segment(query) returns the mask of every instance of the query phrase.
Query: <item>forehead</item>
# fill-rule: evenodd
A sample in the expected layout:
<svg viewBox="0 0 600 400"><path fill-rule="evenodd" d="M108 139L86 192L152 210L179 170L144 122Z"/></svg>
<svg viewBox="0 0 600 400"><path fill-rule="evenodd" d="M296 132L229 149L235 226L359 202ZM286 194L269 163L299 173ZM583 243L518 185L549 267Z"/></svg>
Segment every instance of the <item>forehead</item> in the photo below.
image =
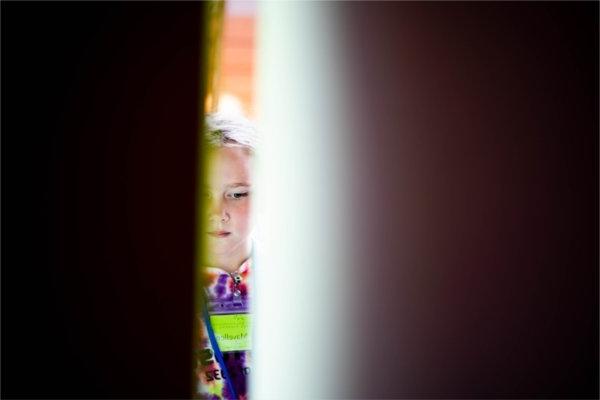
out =
<svg viewBox="0 0 600 400"><path fill-rule="evenodd" d="M251 184L251 156L248 149L241 147L219 147L210 150L208 156L208 184L212 187L217 187L229 185L236 183L244 183Z"/></svg>

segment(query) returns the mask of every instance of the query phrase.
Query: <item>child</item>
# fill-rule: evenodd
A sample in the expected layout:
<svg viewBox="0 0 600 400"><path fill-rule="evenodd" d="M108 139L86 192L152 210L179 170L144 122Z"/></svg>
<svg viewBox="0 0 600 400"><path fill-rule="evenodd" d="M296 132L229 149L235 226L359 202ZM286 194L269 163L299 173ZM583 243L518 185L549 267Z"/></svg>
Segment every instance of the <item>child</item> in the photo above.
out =
<svg viewBox="0 0 600 400"><path fill-rule="evenodd" d="M204 190L205 222L201 232L205 250L202 275L206 306L202 311L196 375L198 379L196 398L219 399L247 399L248 393L247 381L250 370L249 278L251 271L251 215L252 186L251 165L256 143L255 129L248 121L240 117L230 117L220 114L207 115L205 135L208 151L208 173Z"/></svg>

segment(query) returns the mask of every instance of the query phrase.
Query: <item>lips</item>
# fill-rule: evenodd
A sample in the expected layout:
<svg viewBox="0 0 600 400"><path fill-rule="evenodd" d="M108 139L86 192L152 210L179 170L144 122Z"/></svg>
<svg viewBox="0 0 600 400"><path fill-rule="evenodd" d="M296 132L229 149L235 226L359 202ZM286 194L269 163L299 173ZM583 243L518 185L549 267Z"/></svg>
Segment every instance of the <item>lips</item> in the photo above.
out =
<svg viewBox="0 0 600 400"><path fill-rule="evenodd" d="M224 231L211 231L213 232L208 232L208 236L209 235L216 238L223 238L228 237L231 233L232 232Z"/></svg>

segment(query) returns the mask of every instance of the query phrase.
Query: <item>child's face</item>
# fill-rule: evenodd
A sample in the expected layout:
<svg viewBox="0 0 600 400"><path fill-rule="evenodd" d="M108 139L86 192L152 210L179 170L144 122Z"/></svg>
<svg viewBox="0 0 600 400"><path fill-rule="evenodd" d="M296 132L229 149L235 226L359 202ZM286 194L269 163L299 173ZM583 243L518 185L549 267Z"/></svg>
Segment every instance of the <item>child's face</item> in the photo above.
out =
<svg viewBox="0 0 600 400"><path fill-rule="evenodd" d="M221 147L213 150L209 156L209 173L205 193L207 197L207 209L208 213L206 234L208 252L210 261L216 263L226 263L232 261L242 261L249 256L250 246L251 220L250 213L252 184L250 163L252 158L247 149L240 147Z"/></svg>

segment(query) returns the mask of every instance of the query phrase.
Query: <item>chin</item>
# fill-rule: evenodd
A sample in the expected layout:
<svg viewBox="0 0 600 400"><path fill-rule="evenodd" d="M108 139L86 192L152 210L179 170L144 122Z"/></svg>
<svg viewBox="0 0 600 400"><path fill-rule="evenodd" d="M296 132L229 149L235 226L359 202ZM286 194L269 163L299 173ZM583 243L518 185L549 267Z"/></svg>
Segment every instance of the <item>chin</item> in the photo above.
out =
<svg viewBox="0 0 600 400"><path fill-rule="evenodd" d="M231 253L233 247L229 246L219 246L209 245L209 253L214 255L217 256L224 256Z"/></svg>

